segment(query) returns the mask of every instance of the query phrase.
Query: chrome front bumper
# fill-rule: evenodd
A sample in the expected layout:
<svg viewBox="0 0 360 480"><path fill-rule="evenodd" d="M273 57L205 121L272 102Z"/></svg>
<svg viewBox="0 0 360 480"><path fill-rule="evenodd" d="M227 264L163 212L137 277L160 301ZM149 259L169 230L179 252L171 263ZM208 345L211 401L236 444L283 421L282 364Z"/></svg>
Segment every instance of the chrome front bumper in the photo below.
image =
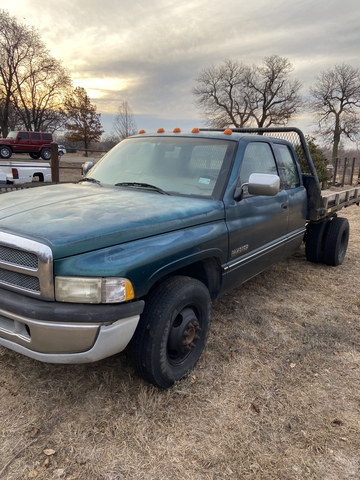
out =
<svg viewBox="0 0 360 480"><path fill-rule="evenodd" d="M126 304L105 305L61 304L54 302L46 302L21 296L20 302L20 295L0 289L0 345L37 360L52 363L86 363L96 361L122 351L132 338L144 306L144 301L139 301Z"/></svg>

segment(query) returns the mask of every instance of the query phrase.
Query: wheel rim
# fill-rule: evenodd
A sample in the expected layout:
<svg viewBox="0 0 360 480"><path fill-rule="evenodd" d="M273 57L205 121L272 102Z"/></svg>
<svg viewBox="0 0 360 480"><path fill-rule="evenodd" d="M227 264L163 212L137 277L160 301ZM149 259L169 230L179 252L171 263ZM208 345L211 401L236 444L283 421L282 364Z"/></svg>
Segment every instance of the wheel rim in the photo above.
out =
<svg viewBox="0 0 360 480"><path fill-rule="evenodd" d="M45 150L43 153L43 155L44 159L48 160L50 158L51 154L50 150Z"/></svg>
<svg viewBox="0 0 360 480"><path fill-rule="evenodd" d="M194 308L188 306L181 310L172 323L168 340L167 349L169 362L173 365L177 365L182 364L185 360L196 348L197 344L200 339L199 335L201 331L199 320Z"/></svg>
<svg viewBox="0 0 360 480"><path fill-rule="evenodd" d="M3 147L0 151L2 157L5 158L9 157L10 155L9 156L10 152L9 149L4 147L4 149Z"/></svg>

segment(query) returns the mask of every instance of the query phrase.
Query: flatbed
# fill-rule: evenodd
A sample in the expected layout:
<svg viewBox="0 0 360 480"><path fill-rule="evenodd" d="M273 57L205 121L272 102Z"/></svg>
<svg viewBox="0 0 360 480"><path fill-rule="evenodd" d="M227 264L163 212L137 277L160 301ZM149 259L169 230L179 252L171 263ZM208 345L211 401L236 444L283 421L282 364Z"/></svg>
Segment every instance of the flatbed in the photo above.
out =
<svg viewBox="0 0 360 480"><path fill-rule="evenodd" d="M328 214L338 211L342 208L350 206L355 204L359 206L360 204L360 187L353 188L349 188L344 190L338 191L334 191L330 190L322 191L322 197L323 205L326 210Z"/></svg>

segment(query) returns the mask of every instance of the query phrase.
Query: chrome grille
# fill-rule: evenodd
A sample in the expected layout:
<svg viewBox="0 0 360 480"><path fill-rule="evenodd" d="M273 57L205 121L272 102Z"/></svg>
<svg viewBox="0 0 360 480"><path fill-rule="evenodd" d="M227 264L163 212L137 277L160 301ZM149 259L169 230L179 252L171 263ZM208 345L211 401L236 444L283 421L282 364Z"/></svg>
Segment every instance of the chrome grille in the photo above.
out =
<svg viewBox="0 0 360 480"><path fill-rule="evenodd" d="M48 300L54 300L53 260L51 248L41 243L20 237L2 232L0 232L0 287L22 293L26 295Z"/></svg>
<svg viewBox="0 0 360 480"><path fill-rule="evenodd" d="M0 283L15 287L20 288L34 292L40 294L40 286L39 279L35 277L7 270L0 268Z"/></svg>
<svg viewBox="0 0 360 480"><path fill-rule="evenodd" d="M38 267L38 259L36 255L32 253L26 252L19 250L0 245L0 261L4 261L13 265L26 266L30 268L37 269Z"/></svg>

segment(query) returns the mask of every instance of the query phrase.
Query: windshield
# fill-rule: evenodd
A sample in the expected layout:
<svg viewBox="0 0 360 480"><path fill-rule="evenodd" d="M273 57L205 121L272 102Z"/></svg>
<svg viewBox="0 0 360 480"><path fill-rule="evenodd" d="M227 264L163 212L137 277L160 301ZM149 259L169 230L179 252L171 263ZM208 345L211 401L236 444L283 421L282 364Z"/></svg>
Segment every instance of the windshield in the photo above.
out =
<svg viewBox="0 0 360 480"><path fill-rule="evenodd" d="M9 132L6 138L15 138L17 137L17 133L19 132L16 131L13 131Z"/></svg>
<svg viewBox="0 0 360 480"><path fill-rule="evenodd" d="M172 194L218 197L223 188L236 143L231 141L217 139L178 137L161 137L130 138L122 141L102 158L86 176L95 179L105 184L117 185L124 188L141 188L153 191Z"/></svg>

